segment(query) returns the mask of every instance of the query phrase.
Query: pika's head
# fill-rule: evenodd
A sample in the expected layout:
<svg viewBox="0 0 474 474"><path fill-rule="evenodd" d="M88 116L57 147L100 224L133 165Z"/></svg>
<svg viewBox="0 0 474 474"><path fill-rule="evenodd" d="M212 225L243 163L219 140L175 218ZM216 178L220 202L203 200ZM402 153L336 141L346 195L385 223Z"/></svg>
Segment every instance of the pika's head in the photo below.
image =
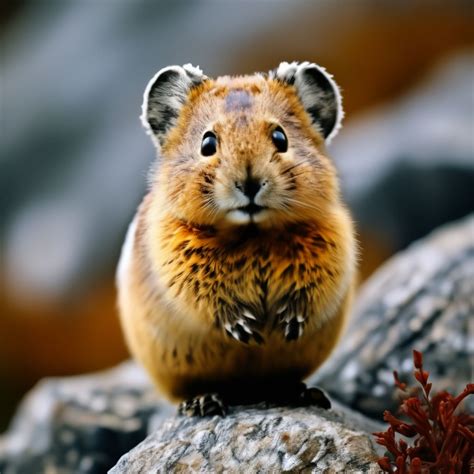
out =
<svg viewBox="0 0 474 474"><path fill-rule="evenodd" d="M205 76L201 70L190 65L168 67L159 71L147 86L144 97L142 120L158 149L159 154L152 178L152 186L162 209L180 219L195 225L232 226L255 225L266 228L294 222L323 218L339 198L336 174L331 161L325 154L325 145L338 131L343 115L339 90L332 78L322 67L307 62L285 63L267 74L211 79Z"/></svg>

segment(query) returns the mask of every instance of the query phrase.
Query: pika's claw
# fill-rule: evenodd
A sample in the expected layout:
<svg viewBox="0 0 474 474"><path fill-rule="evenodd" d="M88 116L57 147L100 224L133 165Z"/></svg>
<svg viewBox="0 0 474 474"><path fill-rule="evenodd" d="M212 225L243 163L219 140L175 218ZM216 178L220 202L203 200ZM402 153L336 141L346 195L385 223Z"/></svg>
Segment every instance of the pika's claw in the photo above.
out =
<svg viewBox="0 0 474 474"><path fill-rule="evenodd" d="M271 404L274 403L278 405L295 406L317 406L324 409L331 409L331 402L325 393L320 389L316 387L307 387L305 383L301 382L295 383L291 383L286 383L280 387L276 387L266 400Z"/></svg>
<svg viewBox="0 0 474 474"><path fill-rule="evenodd" d="M304 326L304 320L302 317L300 321L298 316L297 316L284 323L284 334L287 341L295 340L299 338L303 334Z"/></svg>
<svg viewBox="0 0 474 474"><path fill-rule="evenodd" d="M227 334L231 337L243 343L248 344L252 339L258 344L263 344L264 340L260 333L254 330L251 330L243 321L239 320L232 325L228 323L224 326Z"/></svg>
<svg viewBox="0 0 474 474"><path fill-rule="evenodd" d="M264 340L258 329L260 328L260 324L256 315L247 308L241 305L237 302L233 304L229 304L221 300L220 303L217 320L220 321L224 321L223 327L227 335L236 340L245 344L253 343L262 344Z"/></svg>
<svg viewBox="0 0 474 474"><path fill-rule="evenodd" d="M279 324L281 328L282 326L284 336L287 341L297 340L301 337L304 331L305 323L306 322L305 317L299 313L295 313L290 306L279 312L277 312Z"/></svg>
<svg viewBox="0 0 474 474"><path fill-rule="evenodd" d="M199 416L201 417L218 415L219 416L225 416L227 411L225 404L219 394L215 393L209 393L185 401L180 404L178 408L178 412L180 415L191 416Z"/></svg>
<svg viewBox="0 0 474 474"><path fill-rule="evenodd" d="M307 311L310 306L308 294L308 289L303 287L290 293L277 304L274 311L276 324L281 328L284 338L288 341L297 340L302 336L305 328L307 316Z"/></svg>

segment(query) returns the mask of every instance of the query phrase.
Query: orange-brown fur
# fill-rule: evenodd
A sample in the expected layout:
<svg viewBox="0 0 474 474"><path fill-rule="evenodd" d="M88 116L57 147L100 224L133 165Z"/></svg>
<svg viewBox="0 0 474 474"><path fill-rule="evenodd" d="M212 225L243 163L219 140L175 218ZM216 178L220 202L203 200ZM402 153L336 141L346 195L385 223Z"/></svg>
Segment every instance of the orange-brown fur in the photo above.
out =
<svg viewBox="0 0 474 474"><path fill-rule="evenodd" d="M136 358L141 361L163 393L174 401L260 379L285 378L300 380L312 373L328 356L341 332L350 302L354 280L355 248L351 219L340 199L335 169L326 154L323 137L313 129L293 87L257 75L236 78L225 77L207 81L192 90L175 126L162 147L160 160L151 179L151 187L137 214L132 256L127 269L126 282L121 283L119 302L122 323L129 347ZM264 221L255 226L239 226L228 222L222 210L217 208L210 199L226 199L226 184L242 178L249 166L255 174L268 176L275 192L275 207ZM264 341L244 344L227 336L217 316L221 306L242 301L256 314L258 330ZM278 307L300 289L311 311L303 333L296 341L286 341L279 328ZM219 153L209 158L199 157L200 137L210 125L221 139ZM276 153L269 137L269 128L279 123L286 132L292 148L284 155ZM230 90L248 91L252 107L228 110L224 103Z"/></svg>

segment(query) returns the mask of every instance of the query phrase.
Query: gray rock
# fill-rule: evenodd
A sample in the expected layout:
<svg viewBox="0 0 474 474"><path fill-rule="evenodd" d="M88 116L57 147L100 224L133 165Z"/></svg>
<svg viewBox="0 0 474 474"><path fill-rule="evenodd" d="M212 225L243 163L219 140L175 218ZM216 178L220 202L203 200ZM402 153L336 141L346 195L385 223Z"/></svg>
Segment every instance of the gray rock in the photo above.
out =
<svg viewBox="0 0 474 474"><path fill-rule="evenodd" d="M168 406L158 401L156 392L140 368L133 363L126 363L108 371L86 376L47 379L39 383L23 401L8 433L0 439L0 471L4 474L35 474L39 472L70 473L102 473L114 465L120 456L142 441L148 433L151 416L166 413Z"/></svg>
<svg viewBox="0 0 474 474"><path fill-rule="evenodd" d="M313 408L267 408L263 406L247 408L235 407L228 418L189 419L175 416L176 408L159 399L155 390L140 367L132 361L107 371L91 375L43 380L23 401L8 433L0 439L0 471L4 474L35 474L39 472L68 473L103 473L116 464L120 457L139 444L150 432L154 433L128 455L123 456L115 472L137 472L141 469L148 471L162 466L163 470L193 468L203 470L252 472L259 466L267 472L273 470L310 468L320 470L336 466L362 470L372 468L376 453L369 433L380 430L380 425L336 404L333 411L325 411Z"/></svg>
<svg viewBox="0 0 474 474"><path fill-rule="evenodd" d="M444 227L410 246L407 250L398 254L381 267L361 288L350 325L335 354L312 380L340 401L358 411L379 419L385 409L395 410L398 405L395 395L392 371L397 370L402 380L414 385L412 355L413 348L423 353L425 369L429 371L434 390L461 391L471 378L474 354L473 320L474 310L474 214Z"/></svg>
<svg viewBox="0 0 474 474"><path fill-rule="evenodd" d="M335 159L342 182L342 190L353 213L361 234L384 243L395 253L443 224L462 218L474 209L474 163L473 156L474 97L472 93L473 57L469 51L447 58L419 85L394 102L379 106L363 114L347 125L331 146L331 154Z"/></svg>
<svg viewBox="0 0 474 474"><path fill-rule="evenodd" d="M239 407L225 418L217 417L201 419L195 418L176 417L169 420L134 449L122 457L118 463L110 472L114 474L122 474L134 472L193 472L238 473L315 472L319 473L354 472L380 472L376 463L377 455L370 436L361 430L361 425L348 414L315 408L271 408L263 410L257 407L245 408Z"/></svg>

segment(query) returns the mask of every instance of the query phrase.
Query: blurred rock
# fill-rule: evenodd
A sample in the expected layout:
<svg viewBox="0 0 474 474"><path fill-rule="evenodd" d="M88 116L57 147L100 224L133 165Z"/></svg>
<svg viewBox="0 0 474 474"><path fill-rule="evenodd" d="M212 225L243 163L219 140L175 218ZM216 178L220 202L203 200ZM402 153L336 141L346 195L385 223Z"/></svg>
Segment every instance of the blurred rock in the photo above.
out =
<svg viewBox="0 0 474 474"><path fill-rule="evenodd" d="M398 404L394 397L395 393L392 371L397 370L402 380L414 385L412 355L413 348L423 353L425 369L429 371L434 391L445 389L452 393L459 393L471 379L474 356L474 248L474 213L461 220L445 226L412 245L405 251L398 254L381 267L361 288L351 322L335 353L312 380L341 402L369 416L380 419L385 409L395 410ZM470 400L472 410L474 400Z"/></svg>
<svg viewBox="0 0 474 474"><path fill-rule="evenodd" d="M330 149L339 169L344 192L361 233L376 238L390 247L392 253L404 248L413 241L422 237L440 225L461 218L474 209L474 162L473 158L474 142L474 96L472 92L473 58L471 53L456 55L441 63L437 69L417 87L399 100L368 112L344 128ZM362 249L370 254L370 249Z"/></svg>
<svg viewBox="0 0 474 474"><path fill-rule="evenodd" d="M140 368L131 361L106 372L77 377L46 379L38 384L23 401L8 433L0 439L0 473L5 474L35 474L39 472L82 473L104 473L116 463L120 456L130 450L146 437L154 413L157 420L172 408L157 399L157 394Z"/></svg>
<svg viewBox="0 0 474 474"><path fill-rule="evenodd" d="M315 408L287 408L280 407L263 410L257 408L237 409L225 418L215 417L205 419L177 417L171 419L130 452L122 457L111 473L116 474L136 472L215 472L244 473L259 472L263 473L282 472L358 472L373 473L380 472L376 463L376 455L371 438L356 421L347 414Z"/></svg>

